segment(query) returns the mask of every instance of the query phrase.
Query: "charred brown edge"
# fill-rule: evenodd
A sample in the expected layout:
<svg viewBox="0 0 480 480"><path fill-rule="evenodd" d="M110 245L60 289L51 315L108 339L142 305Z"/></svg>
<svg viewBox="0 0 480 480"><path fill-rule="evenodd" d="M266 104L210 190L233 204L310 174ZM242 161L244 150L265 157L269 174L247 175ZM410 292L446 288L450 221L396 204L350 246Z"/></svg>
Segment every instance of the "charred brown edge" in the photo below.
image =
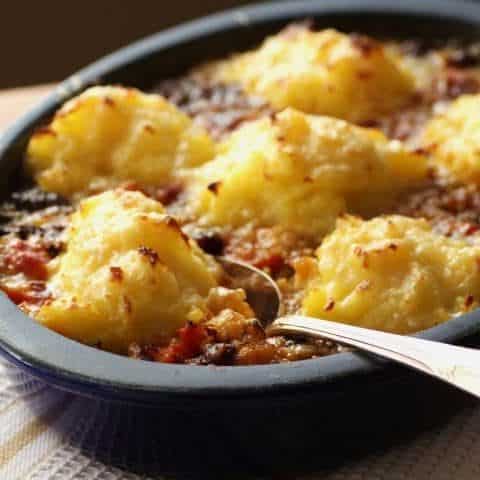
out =
<svg viewBox="0 0 480 480"><path fill-rule="evenodd" d="M119 267L115 266L111 266L110 269L111 276L114 281L116 281L121 282L123 279L123 270Z"/></svg>
<svg viewBox="0 0 480 480"><path fill-rule="evenodd" d="M151 265L151 266L155 266L158 263L159 259L158 253L154 250L148 247L141 245L138 249L138 251L141 255L146 257Z"/></svg>
<svg viewBox="0 0 480 480"><path fill-rule="evenodd" d="M190 240L188 236L184 233L179 224L175 218L167 215L165 221L167 226L171 228L175 231L179 233L181 237L187 245L188 246L190 246Z"/></svg>
<svg viewBox="0 0 480 480"><path fill-rule="evenodd" d="M222 183L221 181L215 181L217 182L210 183L207 187L208 190L214 194L217 195L220 187Z"/></svg>
<svg viewBox="0 0 480 480"><path fill-rule="evenodd" d="M57 134L50 126L46 125L45 126L41 126L37 128L34 132L33 136L41 136L46 135L55 137L58 135Z"/></svg>
<svg viewBox="0 0 480 480"><path fill-rule="evenodd" d="M110 107L115 107L116 104L114 100L108 95L107 95L103 97L103 100L104 104Z"/></svg>
<svg viewBox="0 0 480 480"><path fill-rule="evenodd" d="M357 49L364 57L370 56L375 50L379 50L382 48L381 44L376 41L370 37L361 34L355 33L351 33L349 36L353 47Z"/></svg>
<svg viewBox="0 0 480 480"><path fill-rule="evenodd" d="M474 296L470 294L466 296L464 304L465 306L465 308L470 308L474 301Z"/></svg>
<svg viewBox="0 0 480 480"><path fill-rule="evenodd" d="M334 308L335 304L335 303L334 299L330 298L329 298L325 306L324 307L324 311L330 311Z"/></svg>

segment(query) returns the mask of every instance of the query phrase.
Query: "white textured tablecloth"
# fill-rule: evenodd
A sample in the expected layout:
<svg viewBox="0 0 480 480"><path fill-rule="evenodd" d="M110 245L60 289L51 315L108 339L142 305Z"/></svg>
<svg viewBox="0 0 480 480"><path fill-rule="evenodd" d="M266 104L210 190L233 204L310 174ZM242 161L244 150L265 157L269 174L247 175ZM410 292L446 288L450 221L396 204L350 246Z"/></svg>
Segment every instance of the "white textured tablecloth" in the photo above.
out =
<svg viewBox="0 0 480 480"><path fill-rule="evenodd" d="M81 400L67 393L49 394L49 387L27 376L11 365L0 361L0 480L127 480L154 479L147 476L142 477L110 466L86 455L59 434L59 430L70 432L71 438L77 437L77 445L88 425L75 423L77 409L81 408ZM447 422L436 426L433 430L421 433L409 443L354 461L348 461L334 471L322 472L302 477L288 476L281 479L292 478L334 480L480 480L480 403L474 405L466 401L466 406ZM92 412L89 422L99 422L99 412Z"/></svg>

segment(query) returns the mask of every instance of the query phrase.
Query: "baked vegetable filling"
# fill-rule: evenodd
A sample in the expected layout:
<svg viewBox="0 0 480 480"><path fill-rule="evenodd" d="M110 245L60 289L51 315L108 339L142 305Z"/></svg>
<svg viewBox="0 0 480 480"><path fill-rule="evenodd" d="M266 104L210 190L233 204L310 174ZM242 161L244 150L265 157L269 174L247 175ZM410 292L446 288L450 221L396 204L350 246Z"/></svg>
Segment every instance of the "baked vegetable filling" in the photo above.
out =
<svg viewBox="0 0 480 480"><path fill-rule="evenodd" d="M42 325L87 345L142 360L203 365L250 365L308 359L338 352L342 348L327 340L267 336L247 299L245 290L233 284L217 259L221 255L251 264L271 275L282 292L283 310L403 334L424 330L477 307L480 293L480 47L451 41L433 49L414 41L382 41L329 29L318 31L298 23L270 37L257 48L197 67L179 78L163 80L150 93L118 86L94 86L66 103L49 123L36 130L27 147L22 185L0 207L0 290Z"/></svg>

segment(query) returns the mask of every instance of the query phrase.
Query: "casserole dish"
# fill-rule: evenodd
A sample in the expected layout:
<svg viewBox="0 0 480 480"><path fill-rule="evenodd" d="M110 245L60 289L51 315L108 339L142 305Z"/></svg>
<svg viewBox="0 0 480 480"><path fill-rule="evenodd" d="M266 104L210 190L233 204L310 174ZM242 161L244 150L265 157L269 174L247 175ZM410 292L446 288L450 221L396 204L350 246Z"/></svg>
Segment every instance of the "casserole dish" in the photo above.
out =
<svg viewBox="0 0 480 480"><path fill-rule="evenodd" d="M104 441L108 448L128 452L128 461L139 469L169 471L184 470L192 472L229 468L233 462L237 470L268 470L289 467L309 469L312 462L328 460L330 451L338 451L339 442L355 448L366 432L372 432L383 442L382 432L404 425L404 414L415 424L428 405L424 397L432 386L431 382L410 378L403 370L351 353L344 353L317 359L282 364L241 367L198 367L186 365L163 365L139 362L90 348L67 339L33 322L2 296L0 300L0 348L5 357L31 374L52 385L85 397L85 416L90 409L88 405L101 403L104 420L122 426L122 417L129 418L118 436ZM42 123L64 102L93 84L119 83L147 89L162 77L171 77L202 61L253 46L265 36L292 21L313 18L318 26L398 38L443 36L476 38L480 32L480 5L442 0L423 2L406 1L394 6L380 1L286 2L243 8L217 15L160 33L110 55L68 78L44 102L13 125L0 139L0 191L4 196L15 188L27 141L36 126ZM421 333L422 338L459 343L480 331L480 312L475 311ZM452 398L461 402L463 397L455 392ZM133 441L138 448L128 449Z"/></svg>

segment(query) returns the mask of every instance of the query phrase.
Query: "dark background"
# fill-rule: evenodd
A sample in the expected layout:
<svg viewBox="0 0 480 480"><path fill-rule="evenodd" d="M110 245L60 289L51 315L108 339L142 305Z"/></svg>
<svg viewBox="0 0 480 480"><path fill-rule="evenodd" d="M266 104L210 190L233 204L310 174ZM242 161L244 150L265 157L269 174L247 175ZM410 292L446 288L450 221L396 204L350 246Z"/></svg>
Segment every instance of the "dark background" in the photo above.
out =
<svg viewBox="0 0 480 480"><path fill-rule="evenodd" d="M219 10L253 2L246 0L87 0L82 1L16 0L3 0L0 28L0 58L5 59L2 63L0 78L0 88L49 82L60 80L99 57L144 36L181 22Z"/></svg>

